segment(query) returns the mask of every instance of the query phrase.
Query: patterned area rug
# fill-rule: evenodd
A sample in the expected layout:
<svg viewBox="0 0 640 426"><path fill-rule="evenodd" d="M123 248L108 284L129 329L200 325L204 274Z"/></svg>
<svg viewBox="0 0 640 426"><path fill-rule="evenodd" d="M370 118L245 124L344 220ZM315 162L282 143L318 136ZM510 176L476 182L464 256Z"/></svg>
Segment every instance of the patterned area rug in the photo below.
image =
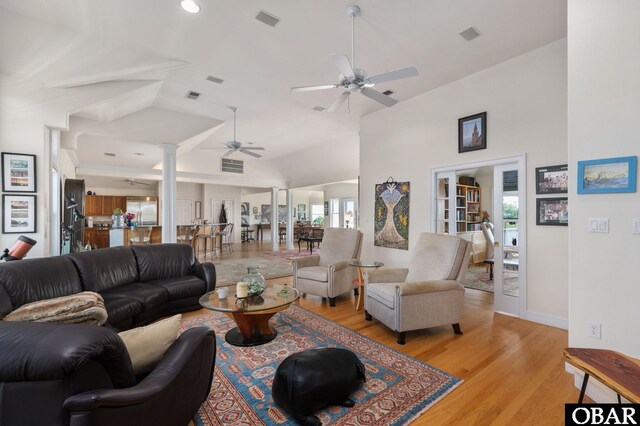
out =
<svg viewBox="0 0 640 426"><path fill-rule="evenodd" d="M279 278L293 275L293 267L291 262L285 259L269 258L247 258L241 259L222 260L213 262L216 268L216 285L219 286L231 285L237 283L247 272L248 267L256 266L260 268L260 272L266 279Z"/></svg>
<svg viewBox="0 0 640 426"><path fill-rule="evenodd" d="M494 293L494 281L489 279L489 273L485 266L476 266L468 269L464 284L464 287ZM518 288L518 272L516 271L504 270L504 280L503 285L505 290L505 294L512 296L517 297L519 293Z"/></svg>
<svg viewBox="0 0 640 426"><path fill-rule="evenodd" d="M312 253L304 248L300 251L299 253L297 249L293 250L269 251L260 253L261 256L265 256L278 258L283 259L287 259L289 260L296 257L302 257L311 255ZM313 254L319 254L319 249L314 248Z"/></svg>
<svg viewBox="0 0 640 426"><path fill-rule="evenodd" d="M196 417L196 425L232 424L237 425L296 425L295 421L276 405L271 396L271 385L276 368L288 355L308 349L320 347L339 347L353 350L366 366L366 383L351 396L357 404L349 409L337 406L329 407L316 414L324 424L341 425L404 425L425 411L461 383L459 379L352 331L293 304L289 309L277 314L270 321L279 333L276 339L262 346L248 347L233 347L224 341L224 334L236 324L226 315L215 313L183 321L182 329L203 325L216 330L217 350L215 371L211 392Z"/></svg>

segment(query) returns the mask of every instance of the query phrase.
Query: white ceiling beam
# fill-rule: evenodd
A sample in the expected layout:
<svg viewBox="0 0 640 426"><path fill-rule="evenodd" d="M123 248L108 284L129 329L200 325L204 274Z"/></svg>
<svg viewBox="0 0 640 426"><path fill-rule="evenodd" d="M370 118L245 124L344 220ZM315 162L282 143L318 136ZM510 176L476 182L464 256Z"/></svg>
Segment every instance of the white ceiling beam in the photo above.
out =
<svg viewBox="0 0 640 426"><path fill-rule="evenodd" d="M182 61L170 60L152 64L101 73L79 76L63 80L49 82L45 84L45 88L69 88L86 85L116 80L130 79L134 76L149 72L161 70L170 70L187 66L190 63Z"/></svg>

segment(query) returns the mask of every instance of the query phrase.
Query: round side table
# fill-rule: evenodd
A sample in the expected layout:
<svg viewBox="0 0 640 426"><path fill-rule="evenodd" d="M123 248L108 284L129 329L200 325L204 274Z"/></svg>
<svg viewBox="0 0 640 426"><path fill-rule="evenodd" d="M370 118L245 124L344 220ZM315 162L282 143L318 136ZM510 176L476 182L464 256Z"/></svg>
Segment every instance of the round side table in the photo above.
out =
<svg viewBox="0 0 640 426"><path fill-rule="evenodd" d="M365 291L363 275L365 268L371 268L376 269L380 267L384 266L384 263L376 261L371 262L365 261L355 260L351 260L348 265L358 268L358 280L353 282L359 285L360 289L356 306L356 310L362 309L364 302L364 293Z"/></svg>

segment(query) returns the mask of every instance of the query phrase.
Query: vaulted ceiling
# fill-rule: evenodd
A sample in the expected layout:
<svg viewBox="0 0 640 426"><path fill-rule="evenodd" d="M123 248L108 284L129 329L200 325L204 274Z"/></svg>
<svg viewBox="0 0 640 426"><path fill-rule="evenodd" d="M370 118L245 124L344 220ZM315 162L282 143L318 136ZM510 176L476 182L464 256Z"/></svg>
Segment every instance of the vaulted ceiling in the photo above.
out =
<svg viewBox="0 0 640 426"><path fill-rule="evenodd" d="M273 161L320 144L358 141L359 117L385 107L358 94L336 113L316 112L314 106L329 107L340 93L340 89L294 94L288 90L293 86L337 83L338 74L328 55L339 52L351 56L351 24L345 9L353 0L323 2L311 0L244 0L240 1L198 0L202 11L194 16L183 11L178 0L0 0L0 78L1 89L26 80L39 83L43 89L80 88L116 80L139 81L131 90L72 111L67 145L77 150L77 160L84 165L111 164L104 151L118 153L119 165L147 168L158 164L161 153L149 147L164 143L179 143L183 153L209 164L215 163L225 150L199 150L233 140L231 105L238 108L237 140L265 147L263 158L256 160L235 152L231 158L245 159L250 164ZM555 0L397 0L360 0L361 16L356 18L356 65L371 75L409 66L416 66L419 76L375 85L378 91L393 90L393 97L401 101L476 72L566 36L566 2ZM274 28L254 18L262 10L282 19ZM458 33L473 25L482 35L468 43ZM202 94L197 100L186 99L185 94L192 89ZM220 84L206 80L210 75L225 80Z"/></svg>

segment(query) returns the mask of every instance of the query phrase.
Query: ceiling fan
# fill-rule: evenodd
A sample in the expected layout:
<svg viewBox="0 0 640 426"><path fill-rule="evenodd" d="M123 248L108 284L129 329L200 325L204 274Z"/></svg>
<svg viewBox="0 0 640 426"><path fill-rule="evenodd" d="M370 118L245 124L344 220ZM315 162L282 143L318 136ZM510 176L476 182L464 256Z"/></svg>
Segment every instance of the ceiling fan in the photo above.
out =
<svg viewBox="0 0 640 426"><path fill-rule="evenodd" d="M124 179L118 179L118 181L122 181L127 183L132 186L137 185L143 185L148 186L151 184L143 182L130 178L126 178Z"/></svg>
<svg viewBox="0 0 640 426"><path fill-rule="evenodd" d="M333 84L313 86L295 87L291 88L291 92L296 93L319 90L338 88L342 88L346 89L330 107L325 111L330 112L336 112L342 104L347 100L352 92L357 91L370 98L388 107L395 105L398 101L372 88L375 84L390 81L401 79L418 75L418 70L414 67L410 67L388 72L381 74L370 76L363 70L355 67L355 18L360 12L360 7L356 5L352 5L347 7L347 15L352 18L352 50L351 63L346 55L342 55L334 54L330 55L331 59L340 72L337 84Z"/></svg>
<svg viewBox="0 0 640 426"><path fill-rule="evenodd" d="M227 147L225 148L200 148L203 149L212 149L216 150L221 149L225 149L229 150L221 157L227 157L236 152L240 152L260 159L261 155L251 151L258 150L263 150L266 148L260 147L244 147L242 143L236 140L236 117L237 107L228 107L233 111L234 115L234 136L232 141L222 143Z"/></svg>

